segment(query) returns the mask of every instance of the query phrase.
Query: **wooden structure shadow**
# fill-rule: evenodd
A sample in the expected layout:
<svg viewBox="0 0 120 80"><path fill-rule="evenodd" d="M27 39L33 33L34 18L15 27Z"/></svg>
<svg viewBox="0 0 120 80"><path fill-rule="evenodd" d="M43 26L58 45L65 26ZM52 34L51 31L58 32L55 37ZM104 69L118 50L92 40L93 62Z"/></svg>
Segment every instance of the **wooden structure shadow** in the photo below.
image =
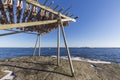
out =
<svg viewBox="0 0 120 80"><path fill-rule="evenodd" d="M58 74L69 77L74 77L72 75L60 72L56 71L54 71L58 68L56 66L54 70L49 70L42 69L30 68L19 66L8 64L0 64L0 66L4 66L13 68L17 68L25 70L34 71L39 71L43 72L52 73ZM43 64L41 65L45 65L47 64Z"/></svg>
<svg viewBox="0 0 120 80"><path fill-rule="evenodd" d="M46 7L46 3L48 3L48 0L44 0L46 1L42 4L40 4L38 0L0 0L0 30L2 30L13 31L8 33L2 34L0 34L0 36L4 36L14 34L20 33L37 34L38 37L37 38L34 51L33 56L35 56L36 50L36 48L39 41L39 57L40 55L40 38L41 36L50 32L55 29L58 29L57 35L58 33L58 38L57 43L58 41L57 48L58 46L57 53L57 64L59 67L60 61L60 28L62 29L62 33L65 45L67 52L68 60L69 62L72 75L73 77L74 75L74 71L70 54L66 39L65 31L64 30L64 26L68 26L70 21L75 22L77 21L75 20L79 17L71 18L74 15L71 15L69 16L68 12L70 8L71 7L67 8L63 13L63 8L62 8L58 10L59 5L55 6L53 9L49 8L53 5L54 2L52 2L47 6Z"/></svg>

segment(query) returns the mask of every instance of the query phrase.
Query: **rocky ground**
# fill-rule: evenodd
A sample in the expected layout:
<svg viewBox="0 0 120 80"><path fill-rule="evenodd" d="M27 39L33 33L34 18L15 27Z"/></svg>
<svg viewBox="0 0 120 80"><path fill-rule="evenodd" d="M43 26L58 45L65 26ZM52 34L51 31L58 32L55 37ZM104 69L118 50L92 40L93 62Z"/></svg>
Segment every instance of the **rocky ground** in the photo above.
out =
<svg viewBox="0 0 120 80"><path fill-rule="evenodd" d="M14 80L120 80L120 65L115 63L107 64L100 64L90 63L83 61L73 61L73 65L75 70L75 77L71 77L71 74L68 62L67 60L61 60L61 65L59 66L60 67L56 66L56 58L48 57L24 57L22 58L17 58L2 60L0 62L0 69L3 70L9 70L13 71L14 75L16 76Z"/></svg>
<svg viewBox="0 0 120 80"><path fill-rule="evenodd" d="M6 73L2 71L0 71L0 79L3 77L9 73Z"/></svg>

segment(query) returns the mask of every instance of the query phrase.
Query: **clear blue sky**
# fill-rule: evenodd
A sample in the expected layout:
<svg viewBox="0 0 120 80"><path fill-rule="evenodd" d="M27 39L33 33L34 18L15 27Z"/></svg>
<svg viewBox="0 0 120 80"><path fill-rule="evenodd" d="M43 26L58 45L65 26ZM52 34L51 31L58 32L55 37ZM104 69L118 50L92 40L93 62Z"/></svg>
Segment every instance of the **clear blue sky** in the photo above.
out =
<svg viewBox="0 0 120 80"><path fill-rule="evenodd" d="M120 47L120 0L55 0L55 5L58 4L62 5L60 6L66 8L71 5L72 5L72 8L70 12L72 15L72 13L77 16L79 16L79 18L76 23L71 22L69 27L66 27L65 29L68 43L70 47ZM35 35L27 34L18 34L16 35L12 35L8 36L0 37L0 47L34 47L35 39L36 41L36 37ZM54 47L56 46L57 38L57 34L56 29L49 34L42 36L41 41L41 46L44 47ZM64 47L62 35L61 38L61 45L63 48L63 45ZM4 32L5 31L0 31L0 33ZM41 0L41 3L43 3L43 0ZM53 0L49 0L49 2L51 1Z"/></svg>

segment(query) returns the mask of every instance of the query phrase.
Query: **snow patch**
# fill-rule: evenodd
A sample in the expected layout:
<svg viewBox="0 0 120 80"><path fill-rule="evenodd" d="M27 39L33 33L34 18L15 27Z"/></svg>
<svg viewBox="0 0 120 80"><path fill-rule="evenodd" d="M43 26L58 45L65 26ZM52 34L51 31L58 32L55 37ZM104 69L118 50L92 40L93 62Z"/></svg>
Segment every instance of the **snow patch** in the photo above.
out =
<svg viewBox="0 0 120 80"><path fill-rule="evenodd" d="M9 73L7 75L0 79L1 80L10 80L14 78L16 76L12 75L14 73L12 71L6 70L2 72L4 72Z"/></svg>
<svg viewBox="0 0 120 80"><path fill-rule="evenodd" d="M105 64L111 64L111 62L103 61L99 60L95 60L87 59L79 57L72 57L70 58L74 61L82 61L86 62L100 64L98 63ZM65 59L68 60L68 57L66 56L61 56L61 59ZM56 58L58 56L53 56L55 55L51 56L51 57Z"/></svg>

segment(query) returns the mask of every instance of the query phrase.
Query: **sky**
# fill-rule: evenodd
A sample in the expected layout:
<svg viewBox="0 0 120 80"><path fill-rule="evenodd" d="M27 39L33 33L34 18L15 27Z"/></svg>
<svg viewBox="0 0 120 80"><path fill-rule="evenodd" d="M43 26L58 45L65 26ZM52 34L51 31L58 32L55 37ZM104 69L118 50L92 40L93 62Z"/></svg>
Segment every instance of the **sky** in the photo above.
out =
<svg viewBox="0 0 120 80"><path fill-rule="evenodd" d="M75 23L71 21L68 27L65 27L66 36L68 45L71 47L120 47L120 8L120 0L54 0L54 2L55 2L53 7L55 7L58 3L61 7L65 8L69 8L67 7L72 6L72 9L68 12L71 14L69 15L74 14L74 17L79 16L79 17ZM1 37L0 38L0 47L34 47L37 35L27 34L21 33L23 34L18 34ZM41 47L56 47L57 45L57 30L54 30L48 34L42 36L41 39ZM62 36L62 32L61 34L61 47L64 47L64 42ZM40 0L40 3L43 3L44 1L45 0ZM0 33L5 33L5 31L1 30ZM49 0L48 5L52 0Z"/></svg>

